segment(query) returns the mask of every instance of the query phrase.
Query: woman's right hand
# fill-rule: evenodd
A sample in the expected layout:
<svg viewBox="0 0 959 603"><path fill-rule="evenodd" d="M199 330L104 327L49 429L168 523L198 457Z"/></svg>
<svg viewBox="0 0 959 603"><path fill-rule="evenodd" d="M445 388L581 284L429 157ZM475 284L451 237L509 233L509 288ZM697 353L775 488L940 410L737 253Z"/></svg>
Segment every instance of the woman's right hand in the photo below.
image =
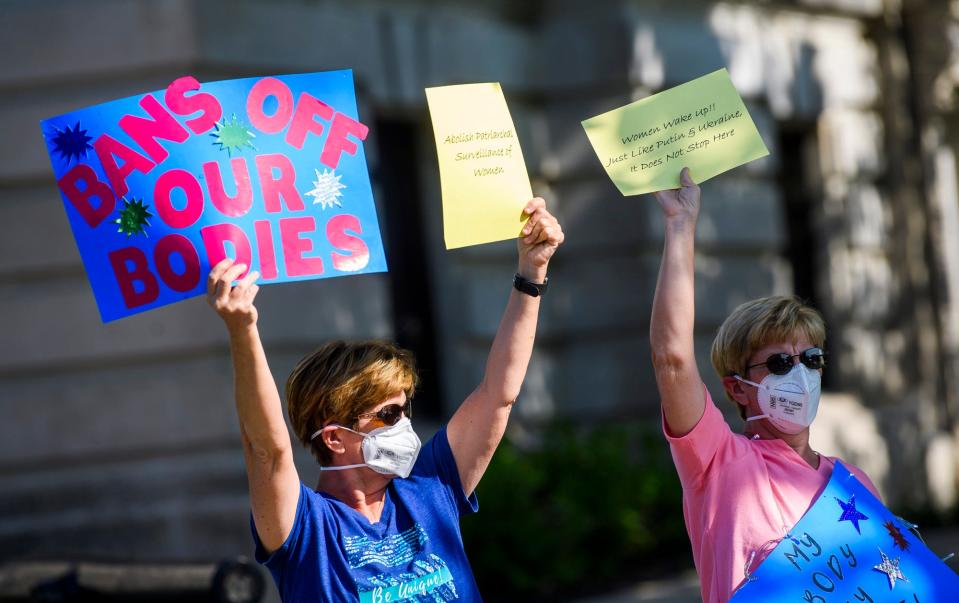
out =
<svg viewBox="0 0 959 603"><path fill-rule="evenodd" d="M207 284L207 300L209 304L220 316L230 330L247 327L255 324L258 317L257 310L253 302L259 288L255 283L259 276L259 272L253 271L248 274L234 286L230 285L248 268L242 264L234 264L234 259L226 258L213 267L208 277Z"/></svg>
<svg viewBox="0 0 959 603"><path fill-rule="evenodd" d="M700 187L692 180L688 168L683 168L680 175L681 189L671 189L655 192L654 194L660 206L667 221L678 220L684 221L691 220L695 225L700 209Z"/></svg>

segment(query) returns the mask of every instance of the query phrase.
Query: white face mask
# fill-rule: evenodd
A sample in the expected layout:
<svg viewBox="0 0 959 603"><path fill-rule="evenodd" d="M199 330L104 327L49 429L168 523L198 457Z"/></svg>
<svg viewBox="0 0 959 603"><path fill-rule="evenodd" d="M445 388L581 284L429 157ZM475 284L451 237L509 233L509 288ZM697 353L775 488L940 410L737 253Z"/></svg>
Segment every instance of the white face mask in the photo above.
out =
<svg viewBox="0 0 959 603"><path fill-rule="evenodd" d="M821 378L819 371L810 369L801 363L796 363L787 375L768 374L759 384L734 375L740 381L758 387L757 400L763 414L746 418L747 422L766 418L781 432L789 434L798 434L810 425L816 417L820 400Z"/></svg>
<svg viewBox="0 0 959 603"><path fill-rule="evenodd" d="M408 477L416 461L421 445L421 441L412 428L410 420L403 416L396 424L375 429L367 433L359 432L339 425L333 426L363 436L362 451L364 463L344 466L321 467L322 471L343 470L362 467L368 467L382 474L396 475L402 478ZM326 428L317 430L311 437L311 441L320 435Z"/></svg>

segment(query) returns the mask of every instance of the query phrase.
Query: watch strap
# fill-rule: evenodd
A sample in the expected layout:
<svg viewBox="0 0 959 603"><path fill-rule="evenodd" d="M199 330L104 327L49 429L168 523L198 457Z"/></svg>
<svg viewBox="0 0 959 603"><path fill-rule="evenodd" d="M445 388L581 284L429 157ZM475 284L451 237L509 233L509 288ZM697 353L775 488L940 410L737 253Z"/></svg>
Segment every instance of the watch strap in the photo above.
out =
<svg viewBox="0 0 959 603"><path fill-rule="evenodd" d="M518 273L515 273L513 283L514 288L523 293L535 297L539 297L544 295L547 291L549 278L546 278L543 283L536 283L527 279Z"/></svg>

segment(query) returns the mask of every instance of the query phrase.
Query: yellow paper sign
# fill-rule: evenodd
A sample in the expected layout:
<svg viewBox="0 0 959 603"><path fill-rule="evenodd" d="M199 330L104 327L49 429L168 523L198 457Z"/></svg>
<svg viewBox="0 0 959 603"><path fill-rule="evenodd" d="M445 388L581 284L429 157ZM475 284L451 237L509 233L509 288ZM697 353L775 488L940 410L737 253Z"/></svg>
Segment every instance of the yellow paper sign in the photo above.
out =
<svg viewBox="0 0 959 603"><path fill-rule="evenodd" d="M441 181L445 243L449 249L519 237L525 219L523 208L533 196L521 149L500 85L494 82L429 88L426 92L436 142Z"/></svg>
<svg viewBox="0 0 959 603"><path fill-rule="evenodd" d="M592 146L610 177L623 195L634 195L679 187L679 175L683 167L689 167L693 179L698 183L769 153L732 82L725 68L705 76L582 122Z"/></svg>

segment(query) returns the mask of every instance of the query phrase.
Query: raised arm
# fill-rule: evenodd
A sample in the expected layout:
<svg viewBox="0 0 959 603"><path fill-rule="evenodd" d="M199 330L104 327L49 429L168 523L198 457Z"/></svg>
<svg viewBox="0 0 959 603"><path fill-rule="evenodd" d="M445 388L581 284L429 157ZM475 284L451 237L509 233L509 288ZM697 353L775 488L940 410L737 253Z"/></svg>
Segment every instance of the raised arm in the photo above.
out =
<svg viewBox="0 0 959 603"><path fill-rule="evenodd" d="M704 386L696 363L693 340L695 317L694 282L694 254L695 232L700 206L700 189L691 179L688 168L684 168L681 174L681 188L654 193L665 218L665 238L663 255L656 288L651 319L650 334L654 370L666 423L672 435L681 436L690 432L704 414L706 400Z"/></svg>
<svg viewBox="0 0 959 603"><path fill-rule="evenodd" d="M245 271L245 265L234 265L230 258L213 267L208 279L208 301L225 322L229 333L234 373L235 395L249 485L254 524L261 543L270 552L280 548L292 529L299 495L299 480L294 463L291 441L282 411L281 402L257 329L257 311L253 303L258 289L255 282L259 275L253 271L231 288L231 283Z"/></svg>
<svg viewBox="0 0 959 603"><path fill-rule="evenodd" d="M487 360L484 378L458 409L448 424L447 434L464 490L467 494L471 494L481 479L504 433L512 405L520 391L532 352L541 300L511 288L510 298L495 337ZM519 275L535 283L543 283L546 279L548 262L565 237L558 222L546 209L544 199L536 198L529 202L524 211L530 216L523 230L523 238L518 239Z"/></svg>

